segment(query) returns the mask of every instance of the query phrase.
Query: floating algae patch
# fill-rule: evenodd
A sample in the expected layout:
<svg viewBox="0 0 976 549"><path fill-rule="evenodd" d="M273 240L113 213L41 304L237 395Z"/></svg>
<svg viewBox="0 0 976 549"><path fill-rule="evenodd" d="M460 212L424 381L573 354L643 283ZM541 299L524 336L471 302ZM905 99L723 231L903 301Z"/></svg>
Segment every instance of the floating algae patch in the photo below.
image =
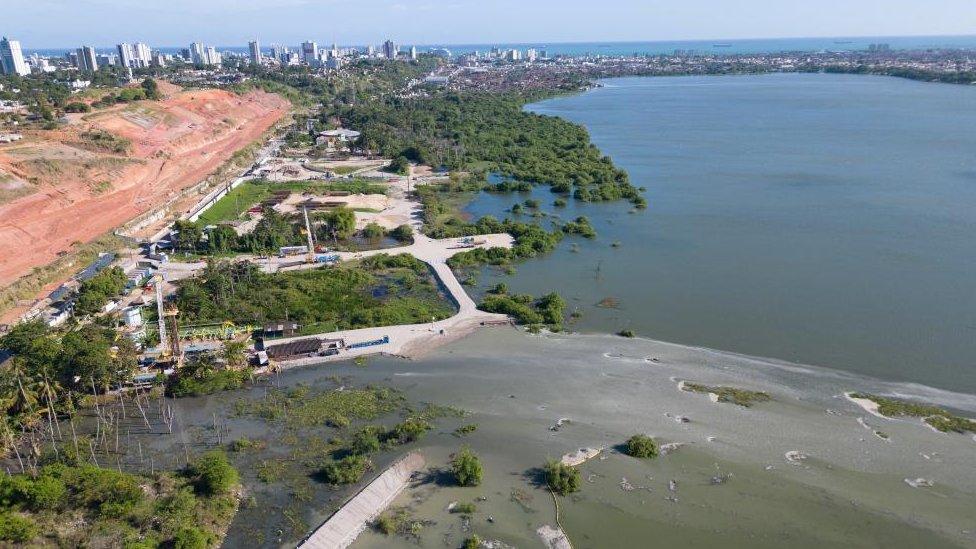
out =
<svg viewBox="0 0 976 549"><path fill-rule="evenodd" d="M714 395L713 399L719 402L730 403L745 407L750 407L756 403L769 401L771 398L769 394L761 391L754 391L726 386L710 386L688 382L681 383L681 389L685 391Z"/></svg>
<svg viewBox="0 0 976 549"><path fill-rule="evenodd" d="M883 416L892 417L915 417L922 418L925 423L935 429L942 432L949 432L964 433L969 432L976 433L976 421L971 419L955 415L941 408L932 405L879 396L865 393L852 393L848 396L853 399L869 400L878 405L877 412Z"/></svg>

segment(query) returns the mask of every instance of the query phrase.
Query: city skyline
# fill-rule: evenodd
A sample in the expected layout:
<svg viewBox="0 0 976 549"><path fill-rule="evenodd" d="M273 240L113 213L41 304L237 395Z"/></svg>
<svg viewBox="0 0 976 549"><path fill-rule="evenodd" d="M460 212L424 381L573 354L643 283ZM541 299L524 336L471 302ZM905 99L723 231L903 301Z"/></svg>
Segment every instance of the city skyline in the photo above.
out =
<svg viewBox="0 0 976 549"><path fill-rule="evenodd" d="M311 36L324 43L355 44L379 44L389 36L399 43L423 45L493 43L641 42L646 41L834 37L937 36L972 36L976 10L968 0L935 0L924 5L908 0L891 0L879 12L877 2L831 0L785 7L773 0L744 0L731 7L715 0L703 0L679 6L660 1L610 0L595 8L592 3L575 0L529 4L506 0L486 4L467 0L407 4L389 0L344 1L276 0L233 2L226 0L197 3L184 0L130 4L115 0L84 0L65 5L52 1L10 0L6 6L4 34L18 37L25 49L71 48L82 42L105 48L135 38L166 47L202 40L221 46L243 45L256 38L265 44L298 44ZM402 25L405 11L417 14L408 28ZM308 25L315 21L341 21L341 25ZM222 23L218 28L208 23L218 13Z"/></svg>

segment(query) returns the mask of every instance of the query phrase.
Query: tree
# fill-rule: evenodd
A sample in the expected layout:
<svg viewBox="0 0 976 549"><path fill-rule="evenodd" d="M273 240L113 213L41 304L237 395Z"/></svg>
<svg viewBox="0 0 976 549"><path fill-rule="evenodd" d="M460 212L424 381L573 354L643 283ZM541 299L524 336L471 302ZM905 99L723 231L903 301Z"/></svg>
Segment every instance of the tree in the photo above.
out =
<svg viewBox="0 0 976 549"><path fill-rule="evenodd" d="M141 83L141 87L143 90L147 99L156 100L161 99L161 94L159 90L157 82L151 78L147 78Z"/></svg>
<svg viewBox="0 0 976 549"><path fill-rule="evenodd" d="M400 155L393 159L387 168L390 172L402 175L409 175L410 163L406 156Z"/></svg>
<svg viewBox="0 0 976 549"><path fill-rule="evenodd" d="M174 223L173 227L176 234L176 241L175 246L176 250L191 253L196 251L202 238L203 234L202 229L198 223L185 220L179 220Z"/></svg>
<svg viewBox="0 0 976 549"><path fill-rule="evenodd" d="M193 480L197 491L205 495L221 495L230 492L239 483L239 475L236 469L231 465L223 451L215 450L206 453L190 466L188 473Z"/></svg>
<svg viewBox="0 0 976 549"><path fill-rule="evenodd" d="M546 465L544 471L547 484L554 492L560 495L566 495L580 490L581 484L581 474L578 468L564 464L556 460L549 460Z"/></svg>
<svg viewBox="0 0 976 549"><path fill-rule="evenodd" d="M379 451L381 445L376 428L366 427L354 435L350 447L351 452L358 455L368 455Z"/></svg>
<svg viewBox="0 0 976 549"><path fill-rule="evenodd" d="M337 240L347 238L352 235L355 231L356 220L354 211L348 207L342 206L329 211L315 214L315 220L322 223L319 234L327 239Z"/></svg>
<svg viewBox="0 0 976 549"><path fill-rule="evenodd" d="M246 351L248 344L244 341L226 341L223 346L222 354L228 368L239 369L247 365L247 358Z"/></svg>
<svg viewBox="0 0 976 549"><path fill-rule="evenodd" d="M468 447L464 445L454 457L451 462L452 473L458 485L467 487L480 485L482 479L483 473L482 465L477 455Z"/></svg>
<svg viewBox="0 0 976 549"><path fill-rule="evenodd" d="M626 442L626 450L628 455L638 458L652 458L658 456L658 447L654 440L649 436L642 434L635 434Z"/></svg>

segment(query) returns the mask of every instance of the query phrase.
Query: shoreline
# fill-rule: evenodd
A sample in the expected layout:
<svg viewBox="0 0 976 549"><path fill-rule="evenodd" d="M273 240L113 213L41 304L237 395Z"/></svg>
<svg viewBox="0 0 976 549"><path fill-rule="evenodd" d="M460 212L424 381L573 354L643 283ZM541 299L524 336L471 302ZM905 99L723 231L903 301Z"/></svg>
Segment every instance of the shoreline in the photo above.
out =
<svg viewBox="0 0 976 549"><path fill-rule="evenodd" d="M976 415L976 394L952 391L918 383L869 377L859 374L829 367L785 361L772 357L764 357L643 337L623 339L613 334L565 331L558 333L546 333L535 337L607 340L615 342L640 342L683 350L705 353L719 359L726 357L747 361L752 366L765 366L788 372L823 376L857 387L867 385L888 387L884 391L896 394L896 398L916 399ZM530 335L509 319L499 323L497 318L504 316L477 311L487 316L490 323L484 324L480 318L460 319L451 326L452 331L442 334L430 332L430 324L406 325L390 327L417 331L406 340L382 349L358 349L347 354L324 357L312 357L278 362L282 369L310 366L322 363L339 362L361 356L384 355L413 361L423 358L444 346L461 340L478 332L480 328L509 326L522 335ZM878 406L872 401L864 401L871 404L862 404L847 396L857 389L844 392L842 396L848 401L874 416L889 420L898 420L871 410L871 405ZM384 330L384 328L366 328L359 330L314 335L305 337L335 337L358 332ZM654 356L622 356L613 358L644 361L652 364ZM439 328L460 315L436 323ZM683 380L679 380L676 386L680 392Z"/></svg>

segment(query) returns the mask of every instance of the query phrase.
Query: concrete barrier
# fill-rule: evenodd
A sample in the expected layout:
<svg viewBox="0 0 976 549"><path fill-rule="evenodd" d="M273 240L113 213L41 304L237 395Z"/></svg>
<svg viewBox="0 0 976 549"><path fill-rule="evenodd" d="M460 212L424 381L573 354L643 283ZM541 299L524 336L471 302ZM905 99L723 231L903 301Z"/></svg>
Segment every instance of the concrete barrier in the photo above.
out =
<svg viewBox="0 0 976 549"><path fill-rule="evenodd" d="M420 453L412 452L392 465L355 495L323 524L298 546L304 549L344 549L353 543L360 533L387 508L407 485L413 474L425 466L425 459Z"/></svg>

